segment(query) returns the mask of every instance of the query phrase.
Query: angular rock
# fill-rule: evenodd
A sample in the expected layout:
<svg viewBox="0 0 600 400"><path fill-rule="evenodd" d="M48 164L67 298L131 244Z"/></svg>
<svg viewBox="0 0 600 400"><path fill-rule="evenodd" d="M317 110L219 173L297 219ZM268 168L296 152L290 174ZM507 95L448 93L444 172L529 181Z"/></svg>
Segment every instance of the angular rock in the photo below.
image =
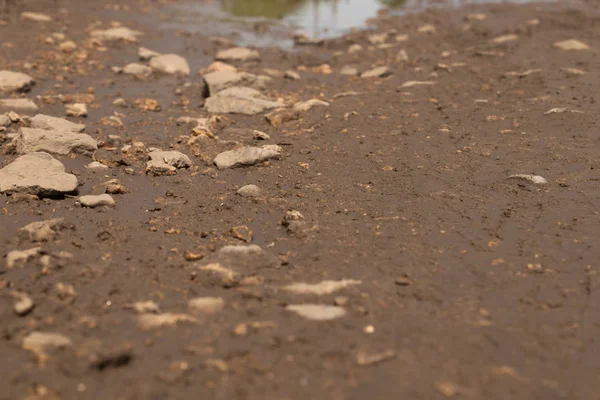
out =
<svg viewBox="0 0 600 400"><path fill-rule="evenodd" d="M142 301L136 302L130 307L134 309L136 313L140 314L151 313L158 313L160 312L160 308L154 301L148 300L146 301Z"/></svg>
<svg viewBox="0 0 600 400"><path fill-rule="evenodd" d="M519 38L518 35L514 34L507 34L495 38L491 40L493 42L491 43L500 44L505 43L517 40Z"/></svg>
<svg viewBox="0 0 600 400"><path fill-rule="evenodd" d="M327 305L315 304L301 304L297 305L287 305L286 310L294 312L300 316L307 319L317 321L323 321L336 319L346 315L345 309L340 307Z"/></svg>
<svg viewBox="0 0 600 400"><path fill-rule="evenodd" d="M265 146L261 148L257 147L243 147L221 153L215 157L214 162L218 169L236 168L236 167L253 165L270 159L280 157L282 149L278 146Z"/></svg>
<svg viewBox="0 0 600 400"><path fill-rule="evenodd" d="M371 78L386 77L392 74L393 72L389 67L385 66L380 66L382 67L377 67L367 71L361 74L361 78Z"/></svg>
<svg viewBox="0 0 600 400"><path fill-rule="evenodd" d="M143 33L138 31L132 30L128 28L124 27L119 27L115 28L111 28L106 30L95 30L90 33L92 37L102 40L111 41L118 41L120 40L128 42L136 42L138 41L137 37L143 35Z"/></svg>
<svg viewBox="0 0 600 400"><path fill-rule="evenodd" d="M82 206L92 208L100 207L105 206L113 206L116 204L113 198L108 194L103 194L99 195L90 195L80 196L78 200Z"/></svg>
<svg viewBox="0 0 600 400"><path fill-rule="evenodd" d="M126 74L135 75L150 75L152 72L152 68L149 67L145 65L137 63L131 63L124 66L122 72Z"/></svg>
<svg viewBox="0 0 600 400"><path fill-rule="evenodd" d="M229 48L231 49L220 50L217 54L215 58L218 61L242 61L257 60L261 58L258 51L252 49L244 48Z"/></svg>
<svg viewBox="0 0 600 400"><path fill-rule="evenodd" d="M34 242L45 242L53 239L58 233L58 232L66 227L65 223L63 218L57 218L53 219L33 222L17 230L18 238L22 241L28 240Z"/></svg>
<svg viewBox="0 0 600 400"><path fill-rule="evenodd" d="M178 55L174 54L165 54L152 57L150 61L150 67L156 70L167 74L180 75L186 76L190 75L190 68L188 62L182 57Z"/></svg>
<svg viewBox="0 0 600 400"><path fill-rule="evenodd" d="M192 163L188 156L182 153L175 151L154 151L149 153L150 160L147 164L146 172L150 172L156 175L167 174L175 172L178 169L191 167Z"/></svg>
<svg viewBox="0 0 600 400"><path fill-rule="evenodd" d="M255 185L249 184L251 185L246 185L240 188L237 192L237 194L241 195L243 197L258 197L261 195L261 191L259 187Z"/></svg>
<svg viewBox="0 0 600 400"><path fill-rule="evenodd" d="M67 131L77 133L82 133L85 129L85 125L81 124L77 124L62 118L58 118L42 114L38 114L30 119L30 128L49 130Z"/></svg>
<svg viewBox="0 0 600 400"><path fill-rule="evenodd" d="M554 47L566 51L580 51L589 50L590 48L587 44L576 39L568 39L570 40L561 41L554 43Z"/></svg>
<svg viewBox="0 0 600 400"><path fill-rule="evenodd" d="M42 152L35 152L19 157L14 161L0 170L0 193L20 193L33 194L42 197L51 197L70 193L74 193L77 189L78 184L76 176L65 172L65 167L61 162L55 159L49 154Z"/></svg>
<svg viewBox="0 0 600 400"><path fill-rule="evenodd" d="M306 112L313 108L315 106L327 106L331 105L327 102L316 99L312 99L307 101L294 104L293 109L294 111L299 112Z"/></svg>
<svg viewBox="0 0 600 400"><path fill-rule="evenodd" d="M293 109L287 109L281 108L273 111L266 115L265 116L266 119L273 127L278 128L283 124L290 121L297 120L300 118L300 113Z"/></svg>
<svg viewBox="0 0 600 400"><path fill-rule="evenodd" d="M7 127L11 125L12 123L12 121L10 117L6 114L0 114L0 127Z"/></svg>
<svg viewBox="0 0 600 400"><path fill-rule="evenodd" d="M21 266L29 260L34 258L41 254L41 250L38 246L30 249L24 250L14 250L7 253L6 258L6 265L9 270L14 268L17 266Z"/></svg>
<svg viewBox="0 0 600 400"><path fill-rule="evenodd" d="M251 87L257 89L265 89L266 77L256 76L256 75L244 72L224 71L219 71L217 72L212 72L204 75L204 81L208 88L209 95L213 96L219 92L230 87L237 86L242 86Z"/></svg>
<svg viewBox="0 0 600 400"><path fill-rule="evenodd" d="M71 104L66 104L65 107L66 112L68 116L81 117L86 117L88 112L86 104L82 103L75 103Z"/></svg>
<svg viewBox="0 0 600 400"><path fill-rule="evenodd" d="M28 20L38 22L50 22L53 20L52 19L49 15L41 13L26 11L21 13L21 16L20 16L22 20Z"/></svg>
<svg viewBox="0 0 600 400"><path fill-rule="evenodd" d="M253 130L253 138L257 140L269 140L272 138L266 133L261 131L255 130Z"/></svg>
<svg viewBox="0 0 600 400"><path fill-rule="evenodd" d="M44 152L52 154L66 155L70 153L76 153L86 155L91 155L98 149L96 141L88 135L66 131L37 129L31 128L21 128L17 136L12 140L18 154L27 154L37 152Z"/></svg>
<svg viewBox="0 0 600 400"><path fill-rule="evenodd" d="M189 300L188 305L192 310L200 312L207 314L211 314L216 313L222 311L225 305L224 299L220 297L201 297Z"/></svg>
<svg viewBox="0 0 600 400"><path fill-rule="evenodd" d="M270 109L283 107L284 104L263 99L261 93L254 89L242 87L230 87L207 99L205 103L205 109L211 113L235 113L249 115L257 114Z"/></svg>
<svg viewBox="0 0 600 400"><path fill-rule="evenodd" d="M304 294L325 295L330 294L350 286L361 284L361 281L357 280L342 280L338 281L326 280L316 284L300 283L292 284L284 287L285 290L299 294Z"/></svg>
<svg viewBox="0 0 600 400"><path fill-rule="evenodd" d="M4 110L17 111L23 113L31 113L35 112L39 109L37 105L32 100L28 99L0 99L0 110Z"/></svg>
<svg viewBox="0 0 600 400"><path fill-rule="evenodd" d="M145 61L149 60L152 58L160 55L160 53L151 50L144 47L140 47L138 51L138 56L140 60Z"/></svg>
<svg viewBox="0 0 600 400"><path fill-rule="evenodd" d="M30 90L35 83L34 79L30 76L23 73L5 70L0 70L0 91L11 92L25 92Z"/></svg>

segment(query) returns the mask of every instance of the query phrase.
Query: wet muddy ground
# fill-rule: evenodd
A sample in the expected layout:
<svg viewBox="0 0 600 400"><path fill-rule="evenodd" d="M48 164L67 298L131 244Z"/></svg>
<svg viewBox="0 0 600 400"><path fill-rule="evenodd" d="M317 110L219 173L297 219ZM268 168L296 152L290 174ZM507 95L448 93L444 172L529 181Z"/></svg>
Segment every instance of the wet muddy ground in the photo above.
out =
<svg viewBox="0 0 600 400"><path fill-rule="evenodd" d="M281 102L286 109L252 115L209 113L203 76L219 50L230 48L239 36L178 29L169 19L174 4L127 0L116 4L63 0L58 8L39 0L0 16L0 70L23 71L37 81L28 93L2 93L2 97L34 100L41 113L83 124L99 146L93 155L54 155L79 181L78 191L53 199L6 193L0 197L0 252L30 251L24 260L3 259L0 268L0 376L0 399L388 399L596 399L600 390L600 304L598 266L600 187L597 103L599 80L600 18L596 2L514 5L483 5L402 16L380 15L369 30L286 50L276 47L258 48L260 59L229 62L242 72L271 77L260 91L268 100ZM138 61L138 47L184 56L192 72L188 77L162 74L132 76L112 70ZM277 157L236 168L218 169L214 157L231 149L279 145ZM151 148L182 152L193 166L158 176L146 170ZM23 111L0 134L2 168L17 160L11 141L30 122ZM121 25L144 33L136 43L97 40L90 32ZM113 178L123 187L112 194L115 206L83 208L79 196L101 194ZM18 230L31 222L61 219L60 224L31 236ZM86 103L88 117L66 117L65 104ZM41 12L53 18L49 23L20 19L21 11ZM211 118L205 130L183 122L180 117ZM293 111L294 104L313 99L324 101L305 111ZM258 196L241 195L237 190L250 183L259 187ZM96 160L108 169L85 168ZM256 130L269 136L259 141Z"/></svg>

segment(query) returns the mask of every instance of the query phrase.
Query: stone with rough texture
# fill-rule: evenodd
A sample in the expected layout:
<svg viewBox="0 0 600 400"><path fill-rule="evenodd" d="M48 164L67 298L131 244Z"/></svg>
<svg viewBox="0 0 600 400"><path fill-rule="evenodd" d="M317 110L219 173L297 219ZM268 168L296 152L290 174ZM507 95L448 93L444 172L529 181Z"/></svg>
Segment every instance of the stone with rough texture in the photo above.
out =
<svg viewBox="0 0 600 400"><path fill-rule="evenodd" d="M23 73L5 70L0 70L0 91L11 92L24 92L30 90L35 83L34 79L30 76Z"/></svg>
<svg viewBox="0 0 600 400"><path fill-rule="evenodd" d="M237 194L241 195L243 197L258 197L261 195L261 191L259 187L255 185L250 184L242 187L237 191Z"/></svg>
<svg viewBox="0 0 600 400"><path fill-rule="evenodd" d="M245 256L257 254L262 254L263 250L257 245L229 245L222 247L219 251L219 256L239 256L237 255Z"/></svg>
<svg viewBox="0 0 600 400"><path fill-rule="evenodd" d="M169 74L178 75L182 75L186 76L190 75L190 68L188 63L185 58L175 54L165 54L163 55L159 55L151 58L150 63L150 67L158 71Z"/></svg>
<svg viewBox="0 0 600 400"><path fill-rule="evenodd" d="M78 184L77 176L66 173L64 165L49 154L41 152L36 152L22 156L0 170L0 193L20 193L33 194L42 197L49 197L76 192Z"/></svg>
<svg viewBox="0 0 600 400"><path fill-rule="evenodd" d="M137 63L132 63L125 65L123 68L122 73L126 74L135 75L148 75L152 73L152 68L149 67L145 65Z"/></svg>
<svg viewBox="0 0 600 400"><path fill-rule="evenodd" d="M85 168L94 171L98 170L102 171L110 169L109 168L109 167L99 162L95 161L86 165Z"/></svg>
<svg viewBox="0 0 600 400"><path fill-rule="evenodd" d="M205 68L202 72L206 74L214 72L226 72L224 71L233 72L237 72L237 68L229 64L219 61L215 61Z"/></svg>
<svg viewBox="0 0 600 400"><path fill-rule="evenodd" d="M119 27L115 28L111 28L106 30L95 30L90 33L92 37L102 40L111 41L118 41L120 40L128 42L136 42L138 41L137 37L142 35L143 33L138 31L132 30L128 28L124 27Z"/></svg>
<svg viewBox="0 0 600 400"><path fill-rule="evenodd" d="M38 106L32 100L28 99L0 99L0 110L17 111L21 113L32 113L38 111Z"/></svg>
<svg viewBox="0 0 600 400"><path fill-rule="evenodd" d="M348 280L344 279L339 281L326 280L316 284L301 283L297 283L289 285L284 287L285 290L299 294L304 294L325 295L333 293L347 287L357 285L362 282L358 280Z"/></svg>
<svg viewBox="0 0 600 400"><path fill-rule="evenodd" d="M215 58L218 61L242 61L257 60L261 58L258 51L252 49L244 48L229 48L231 49L220 50L217 54Z"/></svg>
<svg viewBox="0 0 600 400"><path fill-rule="evenodd" d="M260 92L254 89L242 87L230 87L207 99L205 103L205 109L211 113L235 113L249 115L257 114L270 109L283 107L285 105L279 102L275 102L264 99Z"/></svg>
<svg viewBox="0 0 600 400"><path fill-rule="evenodd" d="M108 194L102 194L100 195L87 195L79 197L79 201L82 206L92 208L106 206L114 206L115 202L113 198Z"/></svg>
<svg viewBox="0 0 600 400"><path fill-rule="evenodd" d="M150 160L148 161L146 171L157 175L173 173L178 169L191 167L192 163L189 157L180 152L174 151L162 151L154 151L149 153Z"/></svg>
<svg viewBox="0 0 600 400"><path fill-rule="evenodd" d="M30 119L30 127L37 129L51 130L68 131L76 133L82 133L85 129L85 125L81 124L77 124L65 119L61 118L54 117L42 114L38 114Z"/></svg>
<svg viewBox="0 0 600 400"><path fill-rule="evenodd" d="M207 314L211 314L216 313L222 311L225 305L223 298L217 297L201 297L189 300L188 305L192 310L200 312Z"/></svg>
<svg viewBox="0 0 600 400"><path fill-rule="evenodd" d="M64 218L56 218L54 219L33 222L23 227L18 229L17 233L18 237L21 241L28 240L34 242L45 242L54 239L58 233L58 231L65 227Z"/></svg>
<svg viewBox="0 0 600 400"><path fill-rule="evenodd" d="M35 305L32 299L28 295L24 294L20 294L18 300L14 305L13 309L16 314L20 316L23 316L29 313L35 306Z"/></svg>
<svg viewBox="0 0 600 400"><path fill-rule="evenodd" d="M14 138L13 143L18 154L27 154L37 152L44 152L52 154L66 155L70 153L74 153L90 155L97 150L97 143L93 138L85 134L76 133L69 131L49 130L29 128L21 128L17 136Z"/></svg>
<svg viewBox="0 0 600 400"><path fill-rule="evenodd" d="M336 319L341 317L345 315L346 313L345 309L335 306L315 304L301 304L297 305L289 305L285 308L289 311L294 312L300 316L307 319L317 321L323 321Z"/></svg>
<svg viewBox="0 0 600 400"><path fill-rule="evenodd" d="M219 71L217 72L212 72L204 75L204 81L208 88L209 95L214 95L223 90L235 86L242 86L251 87L257 89L261 89L265 88L266 78L245 72L223 71Z"/></svg>
<svg viewBox="0 0 600 400"><path fill-rule="evenodd" d="M265 146L261 148L257 147L243 147L221 153L215 157L214 162L218 169L223 169L253 165L273 158L277 158L281 156L281 148L278 146Z"/></svg>

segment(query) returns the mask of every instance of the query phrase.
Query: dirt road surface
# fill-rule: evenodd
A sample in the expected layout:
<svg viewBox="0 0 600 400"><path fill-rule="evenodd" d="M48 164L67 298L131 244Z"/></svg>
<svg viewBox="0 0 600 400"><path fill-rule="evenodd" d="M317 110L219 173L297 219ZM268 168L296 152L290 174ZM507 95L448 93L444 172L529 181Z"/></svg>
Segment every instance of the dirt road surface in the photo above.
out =
<svg viewBox="0 0 600 400"><path fill-rule="evenodd" d="M291 399L600 399L600 246L600 161L598 105L600 58L600 19L595 2L473 6L452 10L433 10L405 17L384 14L372 22L372 29L291 49L261 48L217 53L234 46L235 37L209 37L198 32L160 28L170 17L171 4L129 0L109 5L100 1L63 1L59 6L36 0L3 15L0 30L0 70L24 73L12 87L0 78L3 99L30 99L36 106L6 103L0 119L0 254L0 399ZM139 47L184 58L153 56L150 61L138 59ZM86 127L71 126L36 114L69 119Z"/></svg>

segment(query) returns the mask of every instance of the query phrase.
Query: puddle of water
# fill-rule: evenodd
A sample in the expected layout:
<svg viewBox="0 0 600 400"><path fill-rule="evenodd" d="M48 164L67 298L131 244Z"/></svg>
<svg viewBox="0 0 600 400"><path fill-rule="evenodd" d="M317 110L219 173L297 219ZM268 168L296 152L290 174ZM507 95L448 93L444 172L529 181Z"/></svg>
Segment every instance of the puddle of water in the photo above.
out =
<svg viewBox="0 0 600 400"><path fill-rule="evenodd" d="M355 28L366 28L368 20L376 16L384 9L396 14L404 14L422 11L428 8L457 8L470 4L503 3L554 2L558 0L198 0L196 1L179 2L174 5L178 23L173 22L173 27L182 28L181 24L190 29L210 34L224 34L223 24L229 25L240 38L238 42L243 45L265 46L276 45L286 47L291 46L289 35L290 31L303 33L313 38L330 38L340 36ZM269 35L261 35L261 27L268 26ZM245 25L249 29L241 29Z"/></svg>

